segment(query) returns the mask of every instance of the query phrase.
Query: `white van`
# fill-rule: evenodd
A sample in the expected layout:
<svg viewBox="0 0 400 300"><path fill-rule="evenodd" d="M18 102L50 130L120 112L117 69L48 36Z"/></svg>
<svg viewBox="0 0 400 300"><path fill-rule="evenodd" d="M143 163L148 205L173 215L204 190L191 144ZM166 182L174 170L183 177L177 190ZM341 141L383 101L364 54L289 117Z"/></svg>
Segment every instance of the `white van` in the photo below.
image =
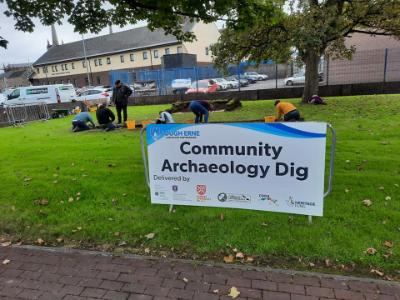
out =
<svg viewBox="0 0 400 300"><path fill-rule="evenodd" d="M55 85L32 86L24 87L19 87L14 89L7 97L7 99L4 104L7 106L12 105L24 104L45 103L49 104L53 103L70 102L77 99L77 96L73 84L57 84Z"/></svg>

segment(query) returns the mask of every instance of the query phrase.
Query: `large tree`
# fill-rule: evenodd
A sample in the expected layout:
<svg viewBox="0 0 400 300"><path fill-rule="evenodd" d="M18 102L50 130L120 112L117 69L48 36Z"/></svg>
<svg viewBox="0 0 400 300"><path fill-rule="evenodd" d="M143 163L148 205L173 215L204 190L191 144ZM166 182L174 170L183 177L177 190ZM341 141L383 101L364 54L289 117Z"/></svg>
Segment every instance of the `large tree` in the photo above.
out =
<svg viewBox="0 0 400 300"><path fill-rule="evenodd" d="M228 63L237 63L244 59L260 61L264 59L275 59L279 61L286 61L294 50L299 58L305 65L305 86L303 96L303 102L307 102L313 94L318 94L318 66L322 55L329 55L334 58L350 58L354 51L354 47L345 45L345 38L354 33L363 33L377 35L392 35L400 38L400 0L292 0L290 1L260 1L258 10L253 12L253 19L248 21L246 26L239 26L234 22L228 21L219 41L212 48L216 64L221 67L225 67ZM267 14L259 7L266 5ZM273 18L270 11L274 11ZM273 4L273 10L271 10L271 3Z"/></svg>
<svg viewBox="0 0 400 300"><path fill-rule="evenodd" d="M62 22L65 17L74 27L76 32L83 33L89 32L96 33L110 24L122 26L146 20L150 29L163 28L167 33L172 34L183 40L189 40L195 38L192 34L184 31L181 25L184 19L199 20L206 22L213 22L224 17L228 17L232 20L241 18L246 19L246 13L254 10L253 5L257 0L223 0L219 1L195 0L169 0L165 1L149 0L66 0L60 1L46 0L0 0L0 4L5 1L7 8L5 15L14 19L16 29L22 31L33 32L36 20L45 25L49 25Z"/></svg>

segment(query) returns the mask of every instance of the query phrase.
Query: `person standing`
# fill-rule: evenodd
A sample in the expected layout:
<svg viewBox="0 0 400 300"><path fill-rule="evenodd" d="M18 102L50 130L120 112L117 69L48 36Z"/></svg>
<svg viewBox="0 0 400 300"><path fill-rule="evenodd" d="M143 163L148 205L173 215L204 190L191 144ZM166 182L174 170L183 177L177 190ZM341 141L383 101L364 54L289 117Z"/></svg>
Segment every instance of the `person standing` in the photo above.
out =
<svg viewBox="0 0 400 300"><path fill-rule="evenodd" d="M209 113L212 109L210 103L204 100L195 100L190 102L189 106L189 110L192 111L195 115L195 123L201 123L203 120L204 117L204 123L208 123Z"/></svg>
<svg viewBox="0 0 400 300"><path fill-rule="evenodd" d="M105 103L101 104L99 104L96 113L97 120L101 128L105 130L106 131L110 131L115 129L115 125L113 123L115 119L115 115L114 114L109 108L107 108Z"/></svg>
<svg viewBox="0 0 400 300"><path fill-rule="evenodd" d="M73 132L77 132L81 131L90 130L90 128L87 123L89 123L91 124L93 128L95 128L95 124L92 118L88 112L80 112L80 113L76 115L72 122L72 130Z"/></svg>
<svg viewBox="0 0 400 300"><path fill-rule="evenodd" d="M280 121L283 115L283 119L285 122L292 121L299 121L300 119L300 114L296 107L291 103L289 102L285 102L278 100L276 100L274 105L275 105L277 116L277 120Z"/></svg>
<svg viewBox="0 0 400 300"><path fill-rule="evenodd" d="M132 94L132 90L127 86L122 84L120 80L115 81L115 86L113 90L112 101L115 105L116 107L118 120L118 124L121 124L122 120L121 111L123 114L123 118L124 124L127 120L127 109L128 99L131 94Z"/></svg>

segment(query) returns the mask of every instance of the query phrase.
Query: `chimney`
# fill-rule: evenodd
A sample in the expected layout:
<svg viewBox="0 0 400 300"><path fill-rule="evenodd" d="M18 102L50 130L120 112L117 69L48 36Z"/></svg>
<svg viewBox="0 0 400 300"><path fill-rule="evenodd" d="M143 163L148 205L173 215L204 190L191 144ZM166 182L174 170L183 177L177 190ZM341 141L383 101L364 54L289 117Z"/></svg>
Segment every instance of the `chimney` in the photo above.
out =
<svg viewBox="0 0 400 300"><path fill-rule="evenodd" d="M59 44L58 39L56 31L55 26L54 24L51 25L52 39L52 47L60 45Z"/></svg>
<svg viewBox="0 0 400 300"><path fill-rule="evenodd" d="M50 49L52 46L47 38L47 49Z"/></svg>

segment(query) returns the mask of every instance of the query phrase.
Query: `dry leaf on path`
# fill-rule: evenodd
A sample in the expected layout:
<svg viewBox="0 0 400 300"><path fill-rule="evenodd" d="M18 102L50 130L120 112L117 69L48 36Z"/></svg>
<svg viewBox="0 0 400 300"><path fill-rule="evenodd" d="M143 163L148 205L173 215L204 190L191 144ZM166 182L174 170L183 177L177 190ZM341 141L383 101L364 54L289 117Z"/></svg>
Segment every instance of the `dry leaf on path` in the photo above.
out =
<svg viewBox="0 0 400 300"><path fill-rule="evenodd" d="M240 295L240 291L235 287L231 287L230 291L228 295L230 297L233 299L235 299Z"/></svg>
<svg viewBox="0 0 400 300"><path fill-rule="evenodd" d="M59 243L62 243L63 242L63 238L58 238L55 240Z"/></svg>
<svg viewBox="0 0 400 300"><path fill-rule="evenodd" d="M376 269L371 269L370 273L375 274L381 277L384 276L384 273Z"/></svg>
<svg viewBox="0 0 400 300"><path fill-rule="evenodd" d="M247 262L253 262L254 260L254 258L250 256L249 255L246 259Z"/></svg>
<svg viewBox="0 0 400 300"><path fill-rule="evenodd" d="M144 251L147 255L148 254L150 253L150 249L149 248L145 248Z"/></svg>
<svg viewBox="0 0 400 300"><path fill-rule="evenodd" d="M378 251L374 248L371 247L367 249L366 252L368 255L375 255L377 252Z"/></svg>
<svg viewBox="0 0 400 300"><path fill-rule="evenodd" d="M155 233L150 233L144 236L148 239L149 239L149 240L154 238L155 237Z"/></svg>
<svg viewBox="0 0 400 300"><path fill-rule="evenodd" d="M37 245L38 244L41 245L45 243L43 239L39 238L36 240Z"/></svg>
<svg viewBox="0 0 400 300"><path fill-rule="evenodd" d="M11 261L8 259L4 259L6 260L3 260L2 264L5 265L9 264Z"/></svg>
<svg viewBox="0 0 400 300"><path fill-rule="evenodd" d="M237 252L236 254L236 258L239 259L243 259L244 258L244 254L241 252Z"/></svg>
<svg viewBox="0 0 400 300"><path fill-rule="evenodd" d="M385 246L389 248L392 248L393 246L393 242L388 240L387 239L384 243L384 247Z"/></svg>
<svg viewBox="0 0 400 300"><path fill-rule="evenodd" d="M232 255L227 255L229 256L224 256L224 257L223 259L225 263L233 263L235 259L236 258Z"/></svg>
<svg viewBox="0 0 400 300"><path fill-rule="evenodd" d="M0 243L0 246L3 247L7 247L11 245L12 243L8 241L9 242L6 242Z"/></svg>
<svg viewBox="0 0 400 300"><path fill-rule="evenodd" d="M183 280L186 284L189 280L188 279L184 277Z"/></svg>
<svg viewBox="0 0 400 300"><path fill-rule="evenodd" d="M370 207L372 205L372 201L369 199L365 199L361 202L365 205L363 206Z"/></svg>

